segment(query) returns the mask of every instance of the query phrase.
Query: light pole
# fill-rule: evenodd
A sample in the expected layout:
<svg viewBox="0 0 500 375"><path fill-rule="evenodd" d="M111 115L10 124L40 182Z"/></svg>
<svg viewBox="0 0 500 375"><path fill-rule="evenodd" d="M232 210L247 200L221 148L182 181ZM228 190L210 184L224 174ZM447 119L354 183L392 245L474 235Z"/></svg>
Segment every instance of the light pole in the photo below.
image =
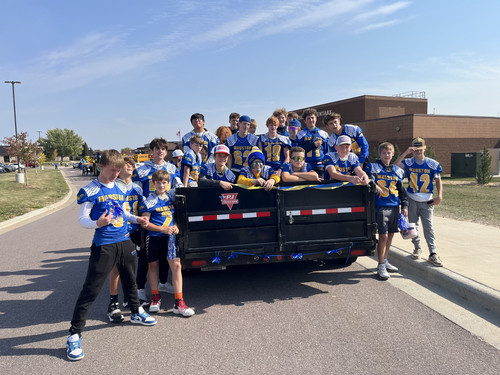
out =
<svg viewBox="0 0 500 375"><path fill-rule="evenodd" d="M21 82L19 81L5 81L5 83L9 83L12 85L13 105L14 113L15 131L16 143L18 142L17 123L16 115L15 96L15 92L14 85L17 84L21 84ZM20 173L20 164L18 152L16 156L18 167L18 173Z"/></svg>

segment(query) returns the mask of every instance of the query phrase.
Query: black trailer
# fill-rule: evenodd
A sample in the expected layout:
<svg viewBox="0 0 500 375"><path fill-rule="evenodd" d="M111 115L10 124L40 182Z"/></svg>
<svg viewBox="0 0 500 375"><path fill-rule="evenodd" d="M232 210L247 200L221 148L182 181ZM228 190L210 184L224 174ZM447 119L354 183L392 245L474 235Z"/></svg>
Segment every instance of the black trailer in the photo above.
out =
<svg viewBox="0 0 500 375"><path fill-rule="evenodd" d="M303 185L283 186L267 191L261 188L249 188L234 186L232 190L226 191L218 187L181 188L176 190L176 221L180 231L177 237L178 250L184 269L203 268L201 269L224 268L229 265L250 264L321 259L342 259L347 264L354 262L358 256L373 255L377 244L374 205L374 189L370 186L356 186L349 183L308 183Z"/></svg>

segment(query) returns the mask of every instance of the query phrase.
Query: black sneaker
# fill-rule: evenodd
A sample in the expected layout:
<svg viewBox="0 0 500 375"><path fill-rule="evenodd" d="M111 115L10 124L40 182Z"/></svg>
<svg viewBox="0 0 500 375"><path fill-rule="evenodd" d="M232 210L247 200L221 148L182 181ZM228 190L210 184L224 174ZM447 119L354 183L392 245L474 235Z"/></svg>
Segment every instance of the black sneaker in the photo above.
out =
<svg viewBox="0 0 500 375"><path fill-rule="evenodd" d="M109 303L107 315L110 321L111 322L115 323L119 323L123 321L124 320L124 316L123 316L118 302Z"/></svg>

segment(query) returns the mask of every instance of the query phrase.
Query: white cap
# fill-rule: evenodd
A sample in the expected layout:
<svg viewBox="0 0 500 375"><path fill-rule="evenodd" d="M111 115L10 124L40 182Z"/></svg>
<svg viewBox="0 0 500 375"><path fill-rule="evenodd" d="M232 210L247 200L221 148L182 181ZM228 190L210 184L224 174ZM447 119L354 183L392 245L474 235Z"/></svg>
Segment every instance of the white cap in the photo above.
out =
<svg viewBox="0 0 500 375"><path fill-rule="evenodd" d="M351 138L346 135L342 135L337 138L336 143L337 146L344 144L352 144L351 139Z"/></svg>
<svg viewBox="0 0 500 375"><path fill-rule="evenodd" d="M172 156L175 157L183 156L184 155L182 151L183 150L177 149L175 151L174 149Z"/></svg>

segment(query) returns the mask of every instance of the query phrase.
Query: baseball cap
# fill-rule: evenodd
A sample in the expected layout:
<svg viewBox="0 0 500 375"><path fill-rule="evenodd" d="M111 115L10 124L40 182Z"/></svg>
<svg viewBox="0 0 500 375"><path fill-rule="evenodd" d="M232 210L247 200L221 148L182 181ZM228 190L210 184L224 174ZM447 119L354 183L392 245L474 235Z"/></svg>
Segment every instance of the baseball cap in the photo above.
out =
<svg viewBox="0 0 500 375"><path fill-rule="evenodd" d="M239 122L243 122L245 121L251 123L251 118L249 116L245 115L241 116L240 115Z"/></svg>
<svg viewBox="0 0 500 375"><path fill-rule="evenodd" d="M421 149L425 148L425 141L424 139L420 137L417 137L412 140L412 147L414 147L418 149Z"/></svg>
<svg viewBox="0 0 500 375"><path fill-rule="evenodd" d="M217 145L215 149L214 154L218 154L218 153L230 155L230 151L228 147L226 145L220 144L218 145Z"/></svg>
<svg viewBox="0 0 500 375"><path fill-rule="evenodd" d="M175 157L183 156L184 155L182 151L183 150L177 149L175 151L174 149L172 156Z"/></svg>
<svg viewBox="0 0 500 375"><path fill-rule="evenodd" d="M299 120L297 119L292 119L289 123L289 127L299 127L300 129L301 125L301 124Z"/></svg>
<svg viewBox="0 0 500 375"><path fill-rule="evenodd" d="M351 145L352 143L350 137L349 137L346 135L342 135L338 137L336 141L336 145L338 146L343 144L347 144Z"/></svg>

